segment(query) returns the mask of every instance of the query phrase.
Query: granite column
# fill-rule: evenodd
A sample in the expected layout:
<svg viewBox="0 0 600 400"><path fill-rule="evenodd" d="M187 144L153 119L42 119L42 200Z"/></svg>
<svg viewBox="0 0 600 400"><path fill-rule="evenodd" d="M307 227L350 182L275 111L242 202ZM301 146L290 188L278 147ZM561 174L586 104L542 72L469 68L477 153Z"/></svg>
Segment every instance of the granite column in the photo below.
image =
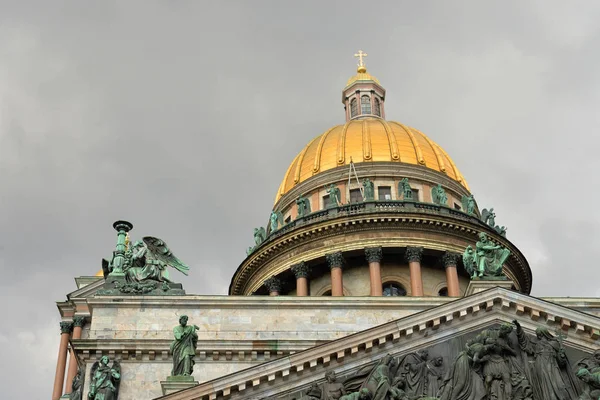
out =
<svg viewBox="0 0 600 400"><path fill-rule="evenodd" d="M330 269L331 273L331 296L343 296L343 276L342 272L343 262L343 256L341 252L334 252L326 255L326 259Z"/></svg>
<svg viewBox="0 0 600 400"><path fill-rule="evenodd" d="M296 296L308 296L308 281L309 267L303 262L295 265L290 268L294 274L296 278Z"/></svg>
<svg viewBox="0 0 600 400"><path fill-rule="evenodd" d="M459 258L459 254L455 253L447 252L443 256L443 262L445 267L448 293L448 297L460 297L460 290L457 269L457 263Z"/></svg>
<svg viewBox="0 0 600 400"><path fill-rule="evenodd" d="M421 268L421 263L423 251L423 247L407 247L406 252L406 260L408 261L410 274L411 294L413 296L423 296L423 286Z"/></svg>
<svg viewBox="0 0 600 400"><path fill-rule="evenodd" d="M67 321L62 321L60 324L61 333L55 378L52 397L52 400L58 400L63 393L63 391L65 376L69 338L73 328L73 322Z"/></svg>
<svg viewBox="0 0 600 400"><path fill-rule="evenodd" d="M264 282L265 288L266 286L269 291L269 295L272 296L279 296L281 291L282 285L282 284L281 280L276 277L271 277Z"/></svg>
<svg viewBox="0 0 600 400"><path fill-rule="evenodd" d="M370 296L382 296L383 292L382 285L381 271L382 249L381 247L372 247L368 248L365 248L365 254L367 261L369 264L370 286Z"/></svg>
<svg viewBox="0 0 600 400"><path fill-rule="evenodd" d="M71 348L69 358L69 364L67 376L65 393L69 395L72 391L72 382L77 372L78 366L77 359L73 348ZM81 316L75 316L73 322L74 326L72 335L72 339L80 339L81 337L82 328L85 323L85 317Z"/></svg>

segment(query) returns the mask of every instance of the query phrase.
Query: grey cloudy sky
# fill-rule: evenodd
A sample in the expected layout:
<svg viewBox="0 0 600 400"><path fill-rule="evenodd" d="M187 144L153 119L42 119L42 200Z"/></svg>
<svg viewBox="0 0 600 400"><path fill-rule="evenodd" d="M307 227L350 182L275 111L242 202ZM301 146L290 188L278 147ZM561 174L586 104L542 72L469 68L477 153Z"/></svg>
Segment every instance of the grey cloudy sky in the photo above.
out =
<svg viewBox="0 0 600 400"><path fill-rule="evenodd" d="M188 293L225 294L232 274L252 242L252 228L266 223L280 180L293 157L309 140L345 118L339 94L347 79L356 72L353 54L360 48L368 53L367 66L387 89L386 108L388 118L419 128L446 149L467 179L481 207L494 206L500 223L509 227L508 236L527 256L534 274L534 296L599 296L597 263L600 258L600 214L594 204L600 194L598 181L600 133L600 1L389 1L272 1L85 1L0 1L0 252L2 315L0 346L4 355L0 376L3 398L46 399L52 387L59 334L56 302L75 288L73 276L92 275L100 268L100 257L110 256L115 240L112 221L126 218L136 225L131 236L153 235L165 239L176 254L193 267L190 277L182 280Z"/></svg>

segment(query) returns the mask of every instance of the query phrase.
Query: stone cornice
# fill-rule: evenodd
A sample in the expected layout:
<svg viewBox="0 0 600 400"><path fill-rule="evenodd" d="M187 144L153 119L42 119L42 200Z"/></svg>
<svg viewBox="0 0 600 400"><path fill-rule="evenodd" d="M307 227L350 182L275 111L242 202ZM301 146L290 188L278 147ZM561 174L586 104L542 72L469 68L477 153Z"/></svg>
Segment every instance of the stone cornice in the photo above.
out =
<svg viewBox="0 0 600 400"><path fill-rule="evenodd" d="M281 381L294 381L298 386L314 379L314 374L323 374L333 363L338 371L374 361L391 351L414 351L415 347L442 341L485 325L503 321L507 322L518 319L526 332L533 333L537 326L546 325L561 329L567 335L563 342L568 346L586 351L597 348L597 341L600 337L600 318L555 304L500 288L495 288L450 303L336 340L245 370L204 383L193 388L162 397L160 399L179 400L200 399L204 400L230 397L234 399L252 397L260 398L266 389L273 391ZM311 368L311 377L302 376L302 370ZM339 363L350 355L348 366Z"/></svg>
<svg viewBox="0 0 600 400"><path fill-rule="evenodd" d="M507 273L521 291L529 293L531 289L532 277L531 272L524 256L509 240L499 235L491 228L478 219L448 208L425 203L383 202L360 203L354 207L360 212L329 217L292 229L273 239L269 240L251 254L238 268L232 279L229 290L230 294L251 293L257 289L255 283L250 284L254 274L261 271L262 274L276 275L286 263L279 260L277 270L262 271L271 260L308 241L323 241L328 238L355 232L378 231L413 231L442 233L464 240L473 245L477 240L477 232L486 232L492 241L506 247L512 252L507 264L513 269ZM465 248L455 248L450 244L439 243L437 248L427 241L420 243L415 238L396 235L396 242L401 244L445 251L463 252ZM312 260L312 255L306 253L303 260L294 260L293 263ZM365 242L364 247L379 246L383 244L376 241L372 243ZM344 250L342 247L334 250ZM292 265L286 265L286 269ZM256 279L262 279L258 275Z"/></svg>
<svg viewBox="0 0 600 400"><path fill-rule="evenodd" d="M254 362L262 362L288 355L325 343L327 341L305 340L296 340L292 341L280 340L237 340L233 341L225 340L198 340L196 352L196 360L203 362L217 361L222 362L228 361L241 362L245 361ZM75 339L71 340L73 348L79 357L83 360L98 360L105 355L120 361L132 361L151 360L172 362L172 357L169 353L170 339Z"/></svg>

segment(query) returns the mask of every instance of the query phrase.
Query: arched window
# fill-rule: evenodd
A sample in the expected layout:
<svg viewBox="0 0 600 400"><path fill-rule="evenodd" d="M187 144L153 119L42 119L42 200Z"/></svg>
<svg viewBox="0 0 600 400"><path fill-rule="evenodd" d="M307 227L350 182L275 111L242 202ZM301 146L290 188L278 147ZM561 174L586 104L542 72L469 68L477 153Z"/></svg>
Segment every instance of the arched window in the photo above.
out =
<svg viewBox="0 0 600 400"><path fill-rule="evenodd" d="M377 116L381 117L381 112L380 103L379 99L375 98L374 101L374 114Z"/></svg>
<svg viewBox="0 0 600 400"><path fill-rule="evenodd" d="M332 296L332 291L330 290L328 290L321 295L323 296Z"/></svg>
<svg viewBox="0 0 600 400"><path fill-rule="evenodd" d="M357 115L358 111L357 106L357 102L356 98L355 98L351 100L350 105L350 113L351 118L355 117Z"/></svg>
<svg viewBox="0 0 600 400"><path fill-rule="evenodd" d="M407 292L405 288L400 284L396 282L388 282L383 284L383 296L393 297L398 296L406 296Z"/></svg>
<svg viewBox="0 0 600 400"><path fill-rule="evenodd" d="M361 114L371 114L371 106L370 97L366 95L365 95L361 97Z"/></svg>
<svg viewBox="0 0 600 400"><path fill-rule="evenodd" d="M448 291L447 287L442 287L438 292L438 296L444 297L448 297Z"/></svg>

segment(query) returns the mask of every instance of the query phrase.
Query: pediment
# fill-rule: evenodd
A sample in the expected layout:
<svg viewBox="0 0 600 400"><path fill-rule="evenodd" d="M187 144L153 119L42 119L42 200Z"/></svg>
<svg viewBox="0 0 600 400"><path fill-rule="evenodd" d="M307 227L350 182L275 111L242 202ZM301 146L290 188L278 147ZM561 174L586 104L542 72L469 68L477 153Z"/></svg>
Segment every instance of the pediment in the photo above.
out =
<svg viewBox="0 0 600 400"><path fill-rule="evenodd" d="M89 279L89 284L87 281L85 285L79 285L78 281L78 289L66 295L68 299L83 298L93 297L99 289L103 287L105 281L103 277L95 277L95 280ZM90 276L85 278L91 278Z"/></svg>
<svg viewBox="0 0 600 400"><path fill-rule="evenodd" d="M431 358L438 356L443 357L445 367L450 368L469 339L474 337L484 330L495 329L501 324L518 321L526 335L533 340L536 327L546 327L553 336L559 334L567 355L572 364L598 349L597 340L600 336L600 318L595 316L536 298L497 287L394 321L284 357L261 364L160 398L173 400L196 399L302 399L303 393L315 383L321 384L327 372L334 371L341 381L380 362L388 354L396 358L427 348ZM514 331L511 335L511 344L516 350L521 351ZM531 365L531 359L525 365Z"/></svg>

